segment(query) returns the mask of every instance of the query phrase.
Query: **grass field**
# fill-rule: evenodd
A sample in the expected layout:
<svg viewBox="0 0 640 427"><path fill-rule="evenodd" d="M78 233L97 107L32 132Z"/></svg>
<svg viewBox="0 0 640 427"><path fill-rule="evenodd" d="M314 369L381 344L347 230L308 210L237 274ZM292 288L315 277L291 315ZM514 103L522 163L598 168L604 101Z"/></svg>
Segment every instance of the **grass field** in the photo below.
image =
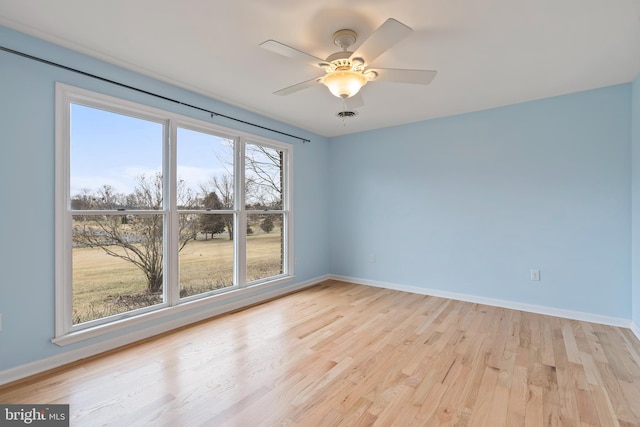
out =
<svg viewBox="0 0 640 427"><path fill-rule="evenodd" d="M146 289L146 282L143 272L131 263L106 254L99 248L73 248L73 323L75 324L156 304L162 302L162 294L147 294ZM212 239L190 241L179 254L181 297L189 296L232 285L233 275L233 243L224 235ZM247 280L252 281L281 273L281 232L275 230L269 234L263 233L247 236Z"/></svg>

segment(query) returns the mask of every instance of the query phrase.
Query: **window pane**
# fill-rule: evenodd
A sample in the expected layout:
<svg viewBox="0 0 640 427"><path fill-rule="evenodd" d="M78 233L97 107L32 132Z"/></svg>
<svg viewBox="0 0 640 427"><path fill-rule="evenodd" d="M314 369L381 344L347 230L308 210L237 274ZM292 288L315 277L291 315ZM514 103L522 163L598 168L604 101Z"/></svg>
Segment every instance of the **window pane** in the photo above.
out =
<svg viewBox="0 0 640 427"><path fill-rule="evenodd" d="M75 104L71 104L70 143L70 182L71 208L75 210L104 209L162 209L162 158L163 124Z"/></svg>
<svg viewBox="0 0 640 427"><path fill-rule="evenodd" d="M249 214L247 217L247 242L246 246L247 256L247 281L254 281L283 273L283 235L282 231L283 219L283 214Z"/></svg>
<svg viewBox="0 0 640 427"><path fill-rule="evenodd" d="M254 144L247 144L245 156L245 186L246 184L245 204L248 209L282 209L283 205L282 201L283 175L283 151Z"/></svg>
<svg viewBox="0 0 640 427"><path fill-rule="evenodd" d="M181 214L181 224L197 221L200 229L197 234L195 239L188 241L179 252L180 289L181 298L231 286L233 285L234 260L233 229L233 214L215 214Z"/></svg>
<svg viewBox="0 0 640 427"><path fill-rule="evenodd" d="M233 140L205 133L178 127L177 132L178 143L177 148L177 176L179 184L177 196L178 209L205 209L210 210L233 209L233 153L234 145Z"/></svg>
<svg viewBox="0 0 640 427"><path fill-rule="evenodd" d="M72 286L73 324L80 323L149 306L163 302L163 215L116 215L112 216L94 215L74 215L72 221L73 230L72 267Z"/></svg>

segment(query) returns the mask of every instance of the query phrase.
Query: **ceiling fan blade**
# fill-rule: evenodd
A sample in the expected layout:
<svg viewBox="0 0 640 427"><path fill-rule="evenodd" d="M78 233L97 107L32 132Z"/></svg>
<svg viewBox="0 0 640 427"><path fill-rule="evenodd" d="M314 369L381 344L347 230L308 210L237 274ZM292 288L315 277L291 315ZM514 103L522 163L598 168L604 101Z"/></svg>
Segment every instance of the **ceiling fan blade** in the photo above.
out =
<svg viewBox="0 0 640 427"><path fill-rule="evenodd" d="M397 69L370 69L366 70L375 72L378 76L372 81L379 82L389 82L400 83L417 84L428 85L435 77L438 71L427 70Z"/></svg>
<svg viewBox="0 0 640 427"><path fill-rule="evenodd" d="M412 32L411 28L392 18L388 18L373 34L371 34L351 56L351 58L363 58L366 64L370 64L383 53L397 43L406 37Z"/></svg>
<svg viewBox="0 0 640 427"><path fill-rule="evenodd" d="M323 77L318 77L313 79L296 84L282 89L275 92L274 91L274 95L278 95L283 96L311 87L317 84L322 82Z"/></svg>
<svg viewBox="0 0 640 427"><path fill-rule="evenodd" d="M267 40L259 45L260 47L280 55L296 60L308 63L321 68L328 64L324 60L316 57L274 40Z"/></svg>

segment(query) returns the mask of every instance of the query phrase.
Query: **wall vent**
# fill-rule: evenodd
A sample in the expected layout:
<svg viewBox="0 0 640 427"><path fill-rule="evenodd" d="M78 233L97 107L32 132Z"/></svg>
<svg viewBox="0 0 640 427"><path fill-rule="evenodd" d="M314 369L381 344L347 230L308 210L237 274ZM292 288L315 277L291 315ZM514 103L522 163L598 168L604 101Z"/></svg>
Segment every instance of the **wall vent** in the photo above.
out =
<svg viewBox="0 0 640 427"><path fill-rule="evenodd" d="M337 117L342 118L342 119L355 117L357 114L357 112L353 111L341 111L337 113Z"/></svg>

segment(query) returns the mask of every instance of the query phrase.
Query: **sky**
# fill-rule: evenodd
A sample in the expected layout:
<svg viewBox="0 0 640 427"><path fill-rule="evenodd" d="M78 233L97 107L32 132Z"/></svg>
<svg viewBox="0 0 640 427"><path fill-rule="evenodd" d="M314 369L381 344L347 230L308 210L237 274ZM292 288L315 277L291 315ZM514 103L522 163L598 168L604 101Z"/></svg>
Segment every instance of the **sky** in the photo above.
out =
<svg viewBox="0 0 640 427"><path fill-rule="evenodd" d="M72 197L86 188L92 192L106 184L111 185L117 193L132 193L139 175L152 176L162 171L162 124L80 105L72 104L71 109L70 188ZM229 140L212 135L183 128L178 128L178 146L177 167L178 179L184 180L187 186L198 193L201 183L205 183L213 177L227 173L229 160L226 165L224 159L231 159L231 151Z"/></svg>

